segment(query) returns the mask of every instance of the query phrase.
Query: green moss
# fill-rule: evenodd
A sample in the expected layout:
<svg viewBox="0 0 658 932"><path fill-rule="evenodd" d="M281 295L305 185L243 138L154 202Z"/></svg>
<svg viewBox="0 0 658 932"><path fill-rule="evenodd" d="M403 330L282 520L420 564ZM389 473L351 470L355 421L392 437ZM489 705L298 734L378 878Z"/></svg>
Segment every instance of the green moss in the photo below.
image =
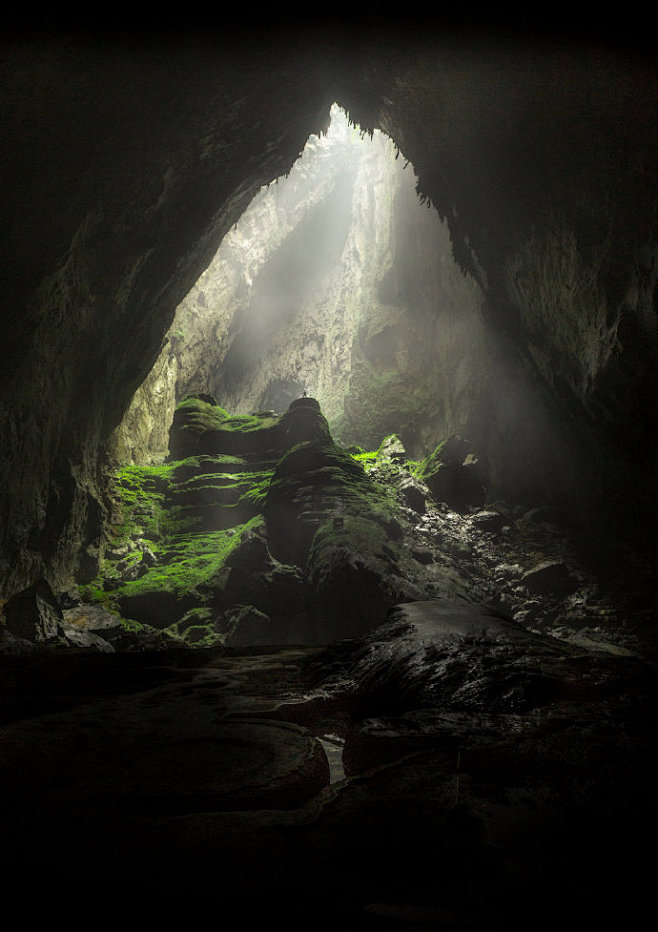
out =
<svg viewBox="0 0 658 932"><path fill-rule="evenodd" d="M130 619L121 618L120 620L123 628L127 631L133 633L138 633L144 629L144 625L137 621Z"/></svg>
<svg viewBox="0 0 658 932"><path fill-rule="evenodd" d="M219 633L212 622L213 612L207 607L198 607L190 610L179 620L165 629L167 634L182 641L201 647L215 646L224 642L226 636Z"/></svg>
<svg viewBox="0 0 658 932"><path fill-rule="evenodd" d="M165 497L171 483L171 471L169 466L159 466L143 467L130 465L123 468L118 475L116 489L119 498L122 520L118 523L111 526L110 533L116 539L123 539L140 536L156 542L162 534L162 524L165 517L164 505Z"/></svg>
<svg viewBox="0 0 658 932"><path fill-rule="evenodd" d="M191 425L195 424L206 429L211 426L219 426L229 417L228 413L218 405L214 405L195 396L188 396L177 405L175 413L182 413L185 417L185 421Z"/></svg>
<svg viewBox="0 0 658 932"><path fill-rule="evenodd" d="M259 430L270 429L278 423L278 419L268 414L254 414L252 415L237 415L229 417L221 423L221 429L249 433Z"/></svg>
<svg viewBox="0 0 658 932"><path fill-rule="evenodd" d="M117 594L120 598L159 592L165 592L180 596L195 591L207 584L217 575L227 558L240 543L241 532L253 527L263 518L256 516L240 528L199 534L174 535L168 540L167 547L163 555L163 562L151 567L145 575L136 580L124 583L118 587Z"/></svg>
<svg viewBox="0 0 658 932"><path fill-rule="evenodd" d="M272 478L274 474L274 469L253 474L253 479L246 490L241 496L240 502L249 502L261 509L264 505Z"/></svg>
<svg viewBox="0 0 658 932"><path fill-rule="evenodd" d="M102 560L99 577L85 587L86 597L116 612L130 605L131 598L154 594L168 594L178 599L189 593L198 593L218 574L226 559L239 544L242 531L257 524L273 471L269 469L245 470L246 463L238 457L205 455L189 457L159 466L125 466L116 477L117 508L121 519L109 528L114 549L133 548L125 557ZM134 546L137 539L144 540L158 561L137 579L125 582L125 569L142 560L142 549ZM247 426L253 426L254 418L246 417Z"/></svg>
<svg viewBox="0 0 658 932"><path fill-rule="evenodd" d="M191 643L198 647L210 647L223 644L225 640L225 635L217 633L211 626L205 625L193 625L188 628L183 635L183 639L187 642Z"/></svg>

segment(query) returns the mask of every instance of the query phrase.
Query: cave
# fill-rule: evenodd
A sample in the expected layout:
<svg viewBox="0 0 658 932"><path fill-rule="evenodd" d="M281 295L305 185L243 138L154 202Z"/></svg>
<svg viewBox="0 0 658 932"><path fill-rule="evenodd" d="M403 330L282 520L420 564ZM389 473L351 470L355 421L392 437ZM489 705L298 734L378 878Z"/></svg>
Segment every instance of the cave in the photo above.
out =
<svg viewBox="0 0 658 932"><path fill-rule="evenodd" d="M194 26L18 23L2 41L2 327L0 535L1 868L7 891L35 918L106 922L214 919L255 927L414 932L637 925L651 904L656 768L656 610L654 593L658 344L656 287L657 81L654 52L632 28L600 19L584 28L446 17L375 17Z"/></svg>

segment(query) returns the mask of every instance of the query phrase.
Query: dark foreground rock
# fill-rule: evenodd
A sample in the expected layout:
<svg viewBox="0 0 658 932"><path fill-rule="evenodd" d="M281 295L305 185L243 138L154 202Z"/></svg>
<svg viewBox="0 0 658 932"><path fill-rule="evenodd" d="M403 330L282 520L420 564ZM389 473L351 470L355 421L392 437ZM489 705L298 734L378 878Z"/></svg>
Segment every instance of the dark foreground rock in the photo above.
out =
<svg viewBox="0 0 658 932"><path fill-rule="evenodd" d="M4 606L3 612L5 617L7 630L16 637L23 639L42 643L54 640L57 636L63 615L56 597L50 585L44 578L11 597Z"/></svg>
<svg viewBox="0 0 658 932"><path fill-rule="evenodd" d="M396 607L381 627L363 637L320 648L264 647L99 654L75 652L3 659L0 674L1 871L6 890L43 922L62 901L87 918L102 907L103 922L184 923L209 908L247 928L337 929L361 932L594 928L608 920L623 928L636 927L652 896L651 863L645 850L658 828L654 789L658 771L655 752L657 680L655 667L636 658L588 651L526 630L481 606L439 600Z"/></svg>

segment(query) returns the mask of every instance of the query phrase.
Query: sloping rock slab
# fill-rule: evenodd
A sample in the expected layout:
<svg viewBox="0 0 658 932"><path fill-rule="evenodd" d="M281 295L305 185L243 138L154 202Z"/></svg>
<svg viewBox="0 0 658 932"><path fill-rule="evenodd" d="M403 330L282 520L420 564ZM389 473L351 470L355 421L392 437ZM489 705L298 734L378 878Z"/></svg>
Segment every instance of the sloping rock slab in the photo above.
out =
<svg viewBox="0 0 658 932"><path fill-rule="evenodd" d="M56 637L58 632L58 627L62 619L62 613L52 589L44 578L11 597L4 606L4 614L8 630L17 637L36 642L45 642Z"/></svg>
<svg viewBox="0 0 658 932"><path fill-rule="evenodd" d="M357 695L361 715L368 715L371 708L379 714L402 714L410 710L430 707L481 714L526 712L554 700L567 689L563 660L577 653L575 648L551 638L536 634L478 604L441 599L406 603L392 608L386 621L355 646L349 645L333 682L324 684L331 690Z"/></svg>

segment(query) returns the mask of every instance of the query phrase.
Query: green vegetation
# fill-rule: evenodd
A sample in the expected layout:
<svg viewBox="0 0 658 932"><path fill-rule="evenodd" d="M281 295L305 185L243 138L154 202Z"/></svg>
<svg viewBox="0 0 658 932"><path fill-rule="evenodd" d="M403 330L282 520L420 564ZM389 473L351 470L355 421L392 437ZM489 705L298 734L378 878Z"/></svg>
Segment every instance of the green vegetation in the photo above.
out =
<svg viewBox="0 0 658 932"><path fill-rule="evenodd" d="M163 558L165 562L152 566L147 573L137 579L122 583L117 590L117 595L123 597L163 591L180 596L193 592L210 583L218 573L227 558L240 542L242 531L251 527L262 519L256 517L242 526L223 531L200 534L175 535L168 539Z"/></svg>
<svg viewBox="0 0 658 932"><path fill-rule="evenodd" d="M442 441L429 456L416 464L415 473L419 479L423 480L437 472L437 470L444 465L444 461L442 457L442 451L445 445L445 441Z"/></svg>
<svg viewBox="0 0 658 932"><path fill-rule="evenodd" d="M267 413L261 414L237 415L229 417L221 423L221 430L227 430L238 431L248 433L256 430L269 429L277 423L278 419Z"/></svg>
<svg viewBox="0 0 658 932"><path fill-rule="evenodd" d="M369 472L371 468L377 465L378 457L378 451L372 451L368 452L361 450L358 452L349 452L350 454L355 461L361 464L365 471ZM349 448L350 451L354 448Z"/></svg>
<svg viewBox="0 0 658 932"><path fill-rule="evenodd" d="M390 575L398 557L398 544L402 531L397 518L396 479L403 469L404 449L396 436L389 434L375 451L357 446L347 449L333 442L320 409L300 407L283 419L265 413L231 416L205 396L186 399L178 406L170 437L176 450L185 450L193 433L195 453L171 459L163 465L123 467L115 478L113 520L99 577L87 587L87 597L126 619L129 630L140 624L166 631L167 636L200 646L222 643L227 634L228 612L250 602L267 618L288 618L293 602L303 612L311 551L317 565L311 575L318 585L338 585L346 572L350 580L352 555L359 557L354 566L368 567L367 576ZM293 444L282 456L280 442ZM225 445L225 437L234 437L235 444ZM212 452L216 438L222 451ZM199 451L199 437L203 438L204 453Z"/></svg>
<svg viewBox="0 0 658 932"><path fill-rule="evenodd" d="M189 456L158 466L126 466L117 474L115 487L117 520L109 528L109 542L98 578L85 587L87 597L114 612L130 611L134 603L140 605L145 597L166 595L175 602L180 600L182 614L191 597L203 605L208 599L207 589L217 577L227 558L240 544L242 534L262 522L261 513L274 468L254 468L237 456ZM248 416L239 421L249 430L254 430L256 423L265 423L268 419ZM145 550L150 559L145 563Z"/></svg>
<svg viewBox="0 0 658 932"><path fill-rule="evenodd" d="M181 429L196 431L202 431L221 427L229 417L228 413L218 405L214 405L195 396L189 396L179 403L175 412L175 417L182 421Z"/></svg>

